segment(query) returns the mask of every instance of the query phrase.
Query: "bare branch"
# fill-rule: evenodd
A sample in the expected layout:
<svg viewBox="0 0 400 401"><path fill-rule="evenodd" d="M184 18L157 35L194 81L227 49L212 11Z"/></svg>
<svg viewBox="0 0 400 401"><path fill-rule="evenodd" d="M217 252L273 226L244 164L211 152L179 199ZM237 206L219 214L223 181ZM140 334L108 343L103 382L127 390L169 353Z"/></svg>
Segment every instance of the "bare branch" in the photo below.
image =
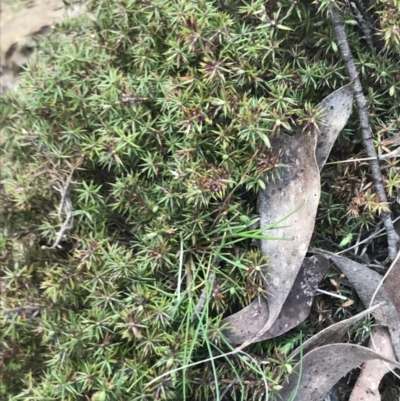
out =
<svg viewBox="0 0 400 401"><path fill-rule="evenodd" d="M363 12L363 7L361 2L357 0L354 2L350 2L353 14L358 23L358 24L364 35L364 39L365 39L372 52L376 53L375 52L375 49L373 43L372 36L373 38L373 32L371 24L367 21Z"/></svg>
<svg viewBox="0 0 400 401"><path fill-rule="evenodd" d="M354 87L354 94L358 110L361 130L365 149L370 160L370 166L374 182L376 192L379 197L381 202L387 202L387 198L384 186L377 153L373 143L373 137L372 130L369 123L368 112L368 105L364 95L359 77L349 45L343 24L341 20L341 15L335 4L330 7L331 18L336 36L343 60L349 77L353 83ZM396 257L398 244L400 239L394 229L390 211L382 211L382 217L385 229L387 233L388 239L389 259L392 260Z"/></svg>

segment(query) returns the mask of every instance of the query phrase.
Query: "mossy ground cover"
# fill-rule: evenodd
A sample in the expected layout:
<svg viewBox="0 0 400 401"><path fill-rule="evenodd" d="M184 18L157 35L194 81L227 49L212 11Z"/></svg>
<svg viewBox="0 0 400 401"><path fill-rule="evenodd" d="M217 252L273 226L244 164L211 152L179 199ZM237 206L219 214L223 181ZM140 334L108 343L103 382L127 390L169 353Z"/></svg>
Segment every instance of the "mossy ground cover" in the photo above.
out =
<svg viewBox="0 0 400 401"><path fill-rule="evenodd" d="M169 371L232 350L224 338L220 320L263 294L261 267L269 263L250 239L257 217L257 196L265 172L275 168L280 161L269 148L269 137L298 129L306 132L317 128L314 106L327 95L348 82L326 11L327 2L195 1L100 0L91 2L92 17L63 23L39 49L39 56L23 74L20 91L1 100L1 119L3 127L2 209L3 229L1 241L3 317L1 335L3 364L0 394L11 400L73 400L222 399L225 394L235 400L259 399L266 393L262 376L267 379L272 397L291 367L286 355L300 342L300 330L306 337L319 327L317 317L285 336L251 346L248 355L237 355L210 361L170 374L147 388L146 383ZM372 51L353 17L345 10L345 22L370 105L375 144L382 153L400 126L399 34L393 31L400 17L396 0L370 2L370 14L379 30ZM368 164L355 163L326 166L321 178L324 192L317 221L315 243L353 243L358 234L374 228L382 206L371 188L363 189L370 181ZM357 120L355 116L335 146L332 161L362 154ZM60 202L67 196L72 203L74 222L54 251L50 249L65 218ZM394 201L400 180L395 162L384 162L387 191ZM352 312L350 307L330 302L333 320ZM196 305L203 291L209 300L196 316ZM62 193L69 176L71 181L68 194ZM313 315L328 320L317 308Z"/></svg>

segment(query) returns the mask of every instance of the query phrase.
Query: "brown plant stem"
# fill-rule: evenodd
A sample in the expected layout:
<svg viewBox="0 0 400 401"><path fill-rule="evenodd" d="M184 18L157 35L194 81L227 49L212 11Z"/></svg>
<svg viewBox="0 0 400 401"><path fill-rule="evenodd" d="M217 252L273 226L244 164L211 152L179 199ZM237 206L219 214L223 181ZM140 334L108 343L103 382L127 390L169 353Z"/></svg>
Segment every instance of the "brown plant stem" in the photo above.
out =
<svg viewBox="0 0 400 401"><path fill-rule="evenodd" d="M354 94L358 110L361 130L363 139L363 143L370 161L370 166L376 192L381 202L387 202L387 198L384 186L377 153L374 147L372 130L369 123L368 110L368 104L363 92L359 77L349 45L343 24L341 20L341 15L336 5L331 5L330 12L334 30L347 73L354 86ZM396 256L398 243L400 239L394 229L390 211L382 211L382 217L388 240L388 247L389 259L393 261Z"/></svg>

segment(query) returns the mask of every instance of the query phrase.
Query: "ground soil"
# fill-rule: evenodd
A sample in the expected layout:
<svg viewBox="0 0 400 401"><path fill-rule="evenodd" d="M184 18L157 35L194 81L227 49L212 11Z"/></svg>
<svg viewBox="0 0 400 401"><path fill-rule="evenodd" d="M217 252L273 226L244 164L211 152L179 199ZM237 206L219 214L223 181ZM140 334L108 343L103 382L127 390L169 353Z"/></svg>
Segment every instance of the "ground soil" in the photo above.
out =
<svg viewBox="0 0 400 401"><path fill-rule="evenodd" d="M17 87L18 77L21 67L26 64L33 52L38 40L51 31L51 27L56 23L61 21L66 18L76 16L84 10L84 0L80 0L70 1L67 7L65 0L1 0L0 25L0 95Z"/></svg>

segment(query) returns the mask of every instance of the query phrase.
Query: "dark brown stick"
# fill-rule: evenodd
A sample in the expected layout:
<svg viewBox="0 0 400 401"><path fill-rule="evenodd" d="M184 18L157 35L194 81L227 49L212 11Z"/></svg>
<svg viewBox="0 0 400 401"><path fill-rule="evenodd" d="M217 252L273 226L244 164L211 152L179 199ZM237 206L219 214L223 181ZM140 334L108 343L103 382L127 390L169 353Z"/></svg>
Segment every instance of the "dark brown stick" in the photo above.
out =
<svg viewBox="0 0 400 401"><path fill-rule="evenodd" d="M360 125L363 139L363 143L370 161L370 166L374 182L376 192L381 202L387 202L387 198L384 186L377 153L374 147L372 130L369 123L368 110L368 105L362 89L361 83L358 74L349 45L343 24L341 20L341 15L336 5L332 5L330 9L332 21L335 33L347 73L354 85L354 93L359 115ZM390 211L382 211L382 218L388 239L389 259L393 261L396 256L398 243L400 239L394 229Z"/></svg>

